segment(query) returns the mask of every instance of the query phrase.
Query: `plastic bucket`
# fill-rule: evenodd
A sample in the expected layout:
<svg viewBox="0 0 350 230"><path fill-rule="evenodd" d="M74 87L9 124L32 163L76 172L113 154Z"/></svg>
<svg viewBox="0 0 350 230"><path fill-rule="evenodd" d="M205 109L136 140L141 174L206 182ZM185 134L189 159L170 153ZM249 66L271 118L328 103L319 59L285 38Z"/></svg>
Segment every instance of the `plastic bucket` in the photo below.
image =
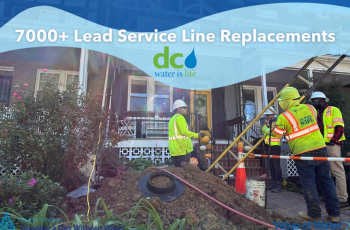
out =
<svg viewBox="0 0 350 230"><path fill-rule="evenodd" d="M251 179L247 179L246 182L246 187L247 191L246 194L246 198L251 200L258 204L259 206L264 207L265 205L265 181L259 181Z"/></svg>

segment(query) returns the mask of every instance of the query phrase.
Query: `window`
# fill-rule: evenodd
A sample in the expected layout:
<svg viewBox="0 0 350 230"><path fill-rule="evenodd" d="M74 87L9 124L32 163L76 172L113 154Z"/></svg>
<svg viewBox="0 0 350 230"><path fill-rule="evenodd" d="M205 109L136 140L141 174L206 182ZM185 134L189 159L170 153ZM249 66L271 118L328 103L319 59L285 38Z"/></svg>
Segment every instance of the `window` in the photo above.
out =
<svg viewBox="0 0 350 230"><path fill-rule="evenodd" d="M68 85L75 84L71 87L75 87L78 88L79 86L79 73L74 71L69 71L51 70L47 70L47 72L45 72L41 69L37 71L37 76L35 88L35 96L40 95L40 93L48 80L52 80L53 82L60 91L64 91L66 90Z"/></svg>
<svg viewBox="0 0 350 230"><path fill-rule="evenodd" d="M244 110L244 114L248 122L254 119L256 115L256 89L243 89L243 98Z"/></svg>
<svg viewBox="0 0 350 230"><path fill-rule="evenodd" d="M6 105L4 106L9 106L10 97L11 89L12 79L14 68L12 67L1 67L0 65L0 106Z"/></svg>
<svg viewBox="0 0 350 230"><path fill-rule="evenodd" d="M263 106L263 102L262 87L260 86L245 86L244 84L242 94L243 96L244 114L246 117L247 121L249 121L253 120L256 116L256 115L260 113L264 107ZM268 103L277 95L276 88L274 87L267 87L267 99ZM277 113L278 111L278 102L277 101L273 104L272 108L273 107Z"/></svg>
<svg viewBox="0 0 350 230"><path fill-rule="evenodd" d="M129 76L128 93L128 111L151 111L160 113L161 112L167 112L171 111L171 107L173 100L173 88L154 79L150 77Z"/></svg>
<svg viewBox="0 0 350 230"><path fill-rule="evenodd" d="M0 106L4 105L8 107L9 105L9 101L10 97L11 87L12 77L6 76L4 76L0 75Z"/></svg>

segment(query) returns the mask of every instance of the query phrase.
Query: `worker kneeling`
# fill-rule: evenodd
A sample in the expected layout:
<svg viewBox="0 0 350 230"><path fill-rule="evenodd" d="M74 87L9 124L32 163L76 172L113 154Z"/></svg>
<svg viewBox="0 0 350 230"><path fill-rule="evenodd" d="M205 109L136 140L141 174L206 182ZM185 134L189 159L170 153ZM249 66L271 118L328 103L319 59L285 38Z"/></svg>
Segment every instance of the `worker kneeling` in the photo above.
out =
<svg viewBox="0 0 350 230"><path fill-rule="evenodd" d="M200 133L200 134L189 131L187 123L184 117L188 112L187 110L187 106L184 101L180 100L176 100L173 105L173 109L176 113L169 122L169 152L171 157L172 163L175 167L182 167L181 164L183 162L189 162L191 152L194 150L192 145L191 138L196 138L200 137L201 138L205 136L205 133Z"/></svg>
<svg viewBox="0 0 350 230"><path fill-rule="evenodd" d="M299 104L300 96L296 88L288 87L283 89L278 100L281 108L285 111L278 118L276 122L276 128L272 131L272 135L280 137L284 134L288 142L290 148L294 156L296 155L304 157L328 157L328 154L324 139L317 124L317 113L313 106L306 104ZM321 219L321 210L319 206L319 198L316 187L315 178L319 179L326 206L325 206L328 214L327 219L333 222L339 222L340 218L339 203L335 187L330 175L330 163L327 161L296 160L295 163L302 187L303 195L307 205L307 213L299 212L299 216L305 220L310 221L316 221Z"/></svg>

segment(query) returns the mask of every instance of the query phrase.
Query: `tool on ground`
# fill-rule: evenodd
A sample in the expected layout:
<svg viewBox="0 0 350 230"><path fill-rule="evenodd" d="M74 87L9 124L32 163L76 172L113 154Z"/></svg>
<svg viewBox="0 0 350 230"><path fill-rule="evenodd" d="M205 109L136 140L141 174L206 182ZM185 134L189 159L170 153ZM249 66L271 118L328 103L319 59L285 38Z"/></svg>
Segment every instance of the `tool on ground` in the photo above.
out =
<svg viewBox="0 0 350 230"><path fill-rule="evenodd" d="M269 107L273 105L276 100L280 97L281 91L270 101L270 102L251 122L245 129L231 144L211 165L207 170L208 173L222 158L243 135L254 125L258 126L256 123L260 118L265 111L269 109ZM300 99L299 101L303 101L305 99L305 95L306 95L310 94L319 83L343 60L346 56L347 55L341 55L335 63L329 68L327 70L320 79L318 79ZM315 57L312 58L308 60L308 61L294 76L282 89L283 90L284 88L288 87L297 79L302 77L300 76L303 71L317 58ZM251 150L249 150L248 154L243 157L229 172L230 174L247 156L248 158L249 153L253 151L258 145L256 143ZM258 143L260 144L262 140L267 136L265 134L260 140ZM224 180L228 175L222 179ZM345 52L346 54L350 49Z"/></svg>

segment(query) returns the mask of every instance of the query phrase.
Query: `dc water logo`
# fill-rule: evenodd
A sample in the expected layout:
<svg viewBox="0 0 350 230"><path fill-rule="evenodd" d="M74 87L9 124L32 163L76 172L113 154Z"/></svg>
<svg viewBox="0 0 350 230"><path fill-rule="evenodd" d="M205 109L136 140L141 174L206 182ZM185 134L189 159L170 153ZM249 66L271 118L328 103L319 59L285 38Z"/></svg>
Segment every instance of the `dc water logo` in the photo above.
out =
<svg viewBox="0 0 350 230"><path fill-rule="evenodd" d="M184 62L183 61L183 56L185 56L181 53L176 53L170 56L169 55L169 47L165 45L163 53L159 53L154 56L153 61L154 66L159 69L164 69L164 71L156 71L155 73L155 77L196 77L196 73L194 70L197 64L197 60L195 54L195 49L193 48L192 52L187 56ZM172 70L168 70L170 67L176 70L176 71ZM163 59L163 63L159 63L162 61ZM184 64L185 66L187 68L184 68Z"/></svg>
<svg viewBox="0 0 350 230"><path fill-rule="evenodd" d="M344 222L344 225L346 226L346 230L350 230L350 223L346 222ZM348 226L345 225L346 223Z"/></svg>
<svg viewBox="0 0 350 230"><path fill-rule="evenodd" d="M6 212L0 223L0 230L5 230L5 229L7 230L12 229L10 230L15 230L15 227L11 219Z"/></svg>

